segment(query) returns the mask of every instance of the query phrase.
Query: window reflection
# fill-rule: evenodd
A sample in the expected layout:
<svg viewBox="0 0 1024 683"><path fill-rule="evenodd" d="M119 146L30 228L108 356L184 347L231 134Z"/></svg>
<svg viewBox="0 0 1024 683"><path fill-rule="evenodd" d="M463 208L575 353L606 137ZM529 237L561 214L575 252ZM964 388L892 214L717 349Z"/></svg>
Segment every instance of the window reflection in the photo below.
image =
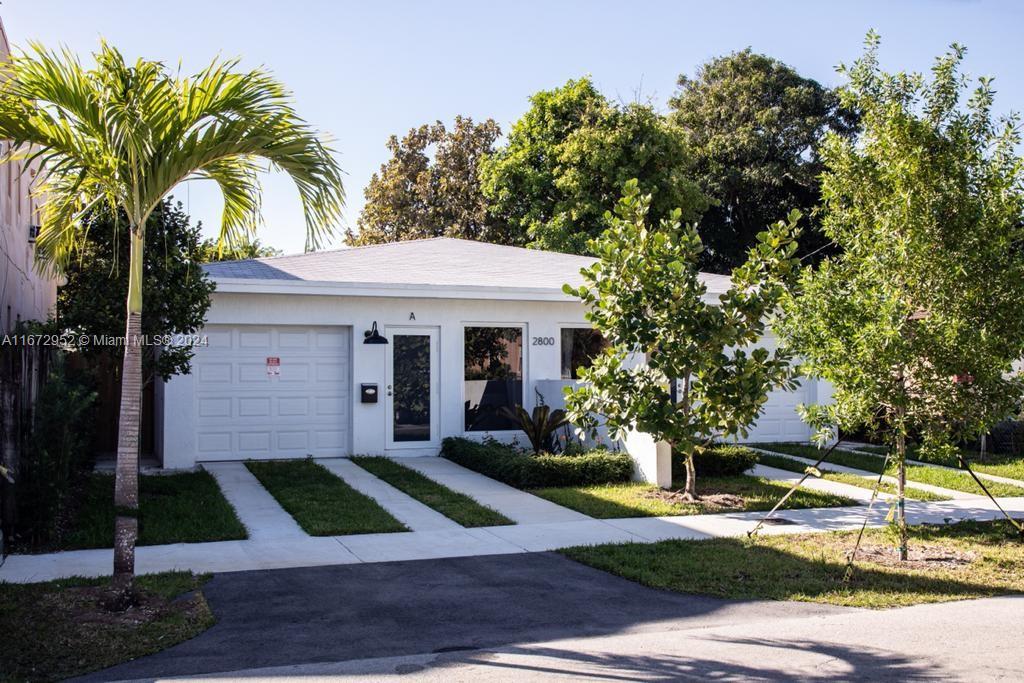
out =
<svg viewBox="0 0 1024 683"><path fill-rule="evenodd" d="M589 328L562 328L561 333L561 379L579 379L579 369L590 367L593 358L600 354L609 345L599 331Z"/></svg>
<svg viewBox="0 0 1024 683"><path fill-rule="evenodd" d="M511 407L523 404L523 368L522 329L518 327L481 327L465 327L464 379L465 383L465 423L467 431L487 431L519 429L513 420L499 414L501 407Z"/></svg>

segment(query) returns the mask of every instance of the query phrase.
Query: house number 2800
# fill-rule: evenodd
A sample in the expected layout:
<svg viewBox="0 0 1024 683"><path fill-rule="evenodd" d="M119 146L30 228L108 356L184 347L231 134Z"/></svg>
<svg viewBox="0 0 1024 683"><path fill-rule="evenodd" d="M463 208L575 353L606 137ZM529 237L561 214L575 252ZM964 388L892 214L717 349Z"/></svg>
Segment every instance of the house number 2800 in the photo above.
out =
<svg viewBox="0 0 1024 683"><path fill-rule="evenodd" d="M532 339L532 345L537 346L552 346L556 343L554 337L534 336Z"/></svg>

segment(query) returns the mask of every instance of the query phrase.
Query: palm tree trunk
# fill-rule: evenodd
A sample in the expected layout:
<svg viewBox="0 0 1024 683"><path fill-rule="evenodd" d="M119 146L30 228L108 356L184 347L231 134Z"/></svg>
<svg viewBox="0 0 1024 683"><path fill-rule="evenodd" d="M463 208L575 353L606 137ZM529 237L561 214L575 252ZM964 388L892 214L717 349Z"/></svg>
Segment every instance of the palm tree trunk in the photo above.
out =
<svg viewBox="0 0 1024 683"><path fill-rule="evenodd" d="M138 532L139 488L139 456L142 389L142 344L141 333L142 311L142 283L143 227L133 225L131 230L130 261L125 348L123 361L114 501L116 512L114 544L113 583L115 602L122 608L131 602L133 591L135 548Z"/></svg>

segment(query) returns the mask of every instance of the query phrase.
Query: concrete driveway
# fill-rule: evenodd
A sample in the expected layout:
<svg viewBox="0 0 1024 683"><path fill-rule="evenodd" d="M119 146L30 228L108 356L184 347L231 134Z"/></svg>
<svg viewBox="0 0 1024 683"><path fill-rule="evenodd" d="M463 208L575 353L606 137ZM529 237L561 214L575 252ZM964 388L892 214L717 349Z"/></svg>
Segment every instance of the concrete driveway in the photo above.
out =
<svg viewBox="0 0 1024 683"><path fill-rule="evenodd" d="M578 564L552 553L540 553L257 571L217 574L203 590L219 622L201 636L162 652L89 676L88 680L143 679L372 658L471 652L513 643L532 643L557 639L677 631L798 618L812 618L859 611L801 603L725 601L656 591Z"/></svg>

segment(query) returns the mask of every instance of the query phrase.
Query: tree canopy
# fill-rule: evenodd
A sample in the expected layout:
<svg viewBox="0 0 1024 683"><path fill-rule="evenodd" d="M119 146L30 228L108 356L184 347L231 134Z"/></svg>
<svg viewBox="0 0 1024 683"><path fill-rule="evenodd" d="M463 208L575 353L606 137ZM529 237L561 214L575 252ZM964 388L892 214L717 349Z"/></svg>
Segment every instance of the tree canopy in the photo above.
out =
<svg viewBox="0 0 1024 683"><path fill-rule="evenodd" d="M586 284L578 288L566 287L566 292L580 298L587 307L587 318L610 344L580 375L581 384L566 395L571 420L584 425L593 424L596 415L606 418L609 429L619 434L635 428L669 444L675 453L683 454L687 467L686 494L696 497L693 455L716 440L744 434L761 412L771 389L791 386L790 354L784 349L768 350L758 345L786 286L797 273L796 242L798 212L759 234L745 264L733 271L732 285L720 296L710 294L698 266L703 247L696 226L680 224L681 212L675 209L655 227L648 218L652 197L641 194L636 180L629 181L614 216L607 215L608 230L589 246L600 260L581 271ZM677 379L682 387L676 402L669 386ZM639 364L630 361L637 354L645 355L648 362Z"/></svg>
<svg viewBox="0 0 1024 683"><path fill-rule="evenodd" d="M863 131L856 141L831 132L823 145L823 231L841 250L801 277L799 294L785 301L781 331L804 360L806 373L828 380L835 389L831 404L808 408L808 418L822 428L878 427L893 446L902 474L907 436L920 433L927 448L951 449L957 441L978 436L1013 409L1022 397L1022 385L1012 366L1024 353L1024 163L1015 152L1021 141L1016 118L998 119L992 115L993 93L991 79L982 79L969 97L960 69L965 50L957 45L935 62L930 79L916 73L885 73L878 67L878 36L869 33L866 53L843 73L850 81L841 91L843 104L862 113Z"/></svg>
<svg viewBox="0 0 1024 683"><path fill-rule="evenodd" d="M165 199L152 213L146 227L143 272L144 307L142 325L143 334L151 338L195 333L202 327L215 285L201 269L204 252L200 239L200 226L191 226L180 205ZM127 324L125 303L128 285L129 243L112 228L113 218L109 212L100 209L87 218L80 256L71 262L65 270L66 282L58 290L57 321L61 329L90 336L121 337ZM188 374L194 350L188 346L169 346L154 354L155 346L147 345L143 350L143 372L147 380L155 376L165 380L176 374ZM78 347L78 352L97 362L92 366L108 370L116 364L122 348L106 345L85 344Z"/></svg>
<svg viewBox="0 0 1024 683"><path fill-rule="evenodd" d="M682 209L681 220L695 221L707 206L706 199L689 176L691 161L682 134L649 106L634 103L622 106L610 102L599 92L589 78L582 78L550 91L541 91L530 97L531 108L513 125L506 144L483 162L481 169L482 189L493 215L507 222L530 246L568 253L589 254L589 242L604 229L603 216L618 201L623 184L634 177L651 197L650 214L655 224L678 207Z"/></svg>
<svg viewBox="0 0 1024 683"><path fill-rule="evenodd" d="M817 253L827 242L818 229L818 221L813 209L820 201L819 175L822 171L819 147L827 131L848 137L855 128L855 117L849 108L842 106L836 93L779 61L748 49L710 60L698 68L695 77L679 76L678 91L670 101L670 120L682 131L693 161L693 176L713 202L701 219L700 232L706 248L701 258L701 269L723 273L743 262L758 233L774 222L785 218L792 209L800 210L809 224L801 239L801 254Z"/></svg>
<svg viewBox="0 0 1024 683"><path fill-rule="evenodd" d="M493 151L495 142L501 134L500 126L490 119L478 124L468 117L457 116L451 131L440 121L412 129L400 140L393 135L386 144L391 156L372 177L365 190L366 203L358 220L358 232L347 231L346 242L352 246L444 236L508 244L522 244L524 240L521 232L509 230L505 222L489 212L479 183L479 167L482 159Z"/></svg>

